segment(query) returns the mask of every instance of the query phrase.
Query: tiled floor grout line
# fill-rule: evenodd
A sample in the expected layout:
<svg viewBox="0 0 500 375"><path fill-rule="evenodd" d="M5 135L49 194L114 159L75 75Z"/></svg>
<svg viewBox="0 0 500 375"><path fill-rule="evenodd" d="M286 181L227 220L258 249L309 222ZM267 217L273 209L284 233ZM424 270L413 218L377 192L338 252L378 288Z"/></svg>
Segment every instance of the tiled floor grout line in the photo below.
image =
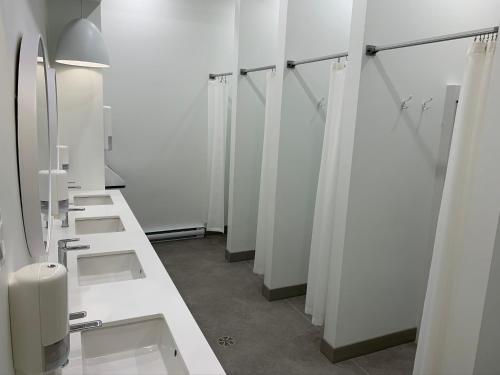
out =
<svg viewBox="0 0 500 375"><path fill-rule="evenodd" d="M351 360L353 364L354 364L360 369L367 375L370 375L370 372L364 368L364 367L357 363L356 359L354 358Z"/></svg>
<svg viewBox="0 0 500 375"><path fill-rule="evenodd" d="M305 319L308 323L312 325L311 321L304 312L303 312L299 309L292 303L288 300L287 299L287 304L297 313ZM245 262L252 271L253 273L253 262Z"/></svg>
<svg viewBox="0 0 500 375"><path fill-rule="evenodd" d="M294 311L299 314L312 326L313 326L311 321L306 314L299 309L292 303L288 300L287 299L287 304L291 306Z"/></svg>

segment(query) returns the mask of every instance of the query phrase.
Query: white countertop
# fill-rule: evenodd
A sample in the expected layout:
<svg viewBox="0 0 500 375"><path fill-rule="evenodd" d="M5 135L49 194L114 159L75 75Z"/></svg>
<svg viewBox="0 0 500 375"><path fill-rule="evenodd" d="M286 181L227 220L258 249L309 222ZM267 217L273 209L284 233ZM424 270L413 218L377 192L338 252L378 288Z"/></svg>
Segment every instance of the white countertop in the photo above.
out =
<svg viewBox="0 0 500 375"><path fill-rule="evenodd" d="M94 320L101 320L105 326L121 321L135 320L141 317L163 315L190 374L203 375L225 373L174 284L119 190L107 190L105 191L79 191L70 193L70 203L74 195L110 195L114 205L89 206L82 212L70 212L69 228L60 228L60 221L54 221L49 257L49 261L57 262L57 240L65 238L80 238L80 242L71 243L68 245L89 244L91 250L71 251L67 253L69 299L69 312L86 311L88 316L79 320L73 320L70 324ZM77 255L104 253L134 249L138 257L146 278L86 286L80 286L78 282L77 265ZM75 218L90 218L103 216L119 216L125 228L124 232L82 235L75 235ZM75 332L71 337L70 363L63 369L63 374L83 374L80 334Z"/></svg>

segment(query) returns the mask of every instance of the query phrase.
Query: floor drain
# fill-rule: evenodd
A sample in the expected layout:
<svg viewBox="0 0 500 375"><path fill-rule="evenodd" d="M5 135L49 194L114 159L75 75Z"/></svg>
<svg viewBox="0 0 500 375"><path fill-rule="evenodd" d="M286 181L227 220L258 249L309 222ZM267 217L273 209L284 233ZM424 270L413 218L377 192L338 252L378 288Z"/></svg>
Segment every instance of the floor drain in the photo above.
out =
<svg viewBox="0 0 500 375"><path fill-rule="evenodd" d="M224 347L230 346L234 344L234 340L232 337L228 336L223 336L219 338L218 339L218 344L221 346L226 346Z"/></svg>

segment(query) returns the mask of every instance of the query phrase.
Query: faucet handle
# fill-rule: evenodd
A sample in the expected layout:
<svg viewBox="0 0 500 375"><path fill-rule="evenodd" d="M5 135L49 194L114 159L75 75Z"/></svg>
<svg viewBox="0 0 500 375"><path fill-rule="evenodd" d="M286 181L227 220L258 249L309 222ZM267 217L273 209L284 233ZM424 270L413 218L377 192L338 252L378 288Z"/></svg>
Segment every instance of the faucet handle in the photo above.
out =
<svg viewBox="0 0 500 375"><path fill-rule="evenodd" d="M72 207L68 208L68 210L69 212L74 211L85 211L85 208L83 207Z"/></svg>
<svg viewBox="0 0 500 375"><path fill-rule="evenodd" d="M69 239L62 239L58 240L58 246L59 248L66 247L68 242L76 242L81 240L78 238L71 238Z"/></svg>
<svg viewBox="0 0 500 375"><path fill-rule="evenodd" d="M72 324L70 325L69 330L70 333L86 331L102 327L102 323L103 324L101 320L94 320L94 321Z"/></svg>
<svg viewBox="0 0 500 375"><path fill-rule="evenodd" d="M69 313L69 320L72 320L79 319L83 318L87 316L87 312L85 311L81 311L77 312Z"/></svg>

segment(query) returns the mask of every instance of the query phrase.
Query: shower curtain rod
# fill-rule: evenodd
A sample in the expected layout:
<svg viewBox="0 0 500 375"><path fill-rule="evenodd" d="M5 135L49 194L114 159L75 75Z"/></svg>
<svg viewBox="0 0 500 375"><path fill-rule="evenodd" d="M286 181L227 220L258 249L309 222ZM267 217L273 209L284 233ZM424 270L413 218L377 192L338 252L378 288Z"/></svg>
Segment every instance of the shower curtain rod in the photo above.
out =
<svg viewBox="0 0 500 375"><path fill-rule="evenodd" d="M240 74L243 75L247 75L247 73L259 71L270 70L276 69L276 65L270 65L266 66L260 67L248 69L240 69Z"/></svg>
<svg viewBox="0 0 500 375"><path fill-rule="evenodd" d="M488 28L475 30L458 33L435 37L416 40L408 42L402 43L391 44L379 46L373 45L366 45L366 54L370 56L374 56L378 52L382 51L426 44L434 43L453 40L466 38L490 34L498 34L499 26Z"/></svg>
<svg viewBox="0 0 500 375"><path fill-rule="evenodd" d="M231 76L234 73L230 72L225 72L227 73L213 73L209 74L209 79L213 80L219 77Z"/></svg>
<svg viewBox="0 0 500 375"><path fill-rule="evenodd" d="M301 60L288 60L287 63L287 68L292 69L299 65L305 64L322 61L335 59L338 58L346 57L348 56L348 52L343 52L337 54L329 55L316 58L305 59Z"/></svg>

